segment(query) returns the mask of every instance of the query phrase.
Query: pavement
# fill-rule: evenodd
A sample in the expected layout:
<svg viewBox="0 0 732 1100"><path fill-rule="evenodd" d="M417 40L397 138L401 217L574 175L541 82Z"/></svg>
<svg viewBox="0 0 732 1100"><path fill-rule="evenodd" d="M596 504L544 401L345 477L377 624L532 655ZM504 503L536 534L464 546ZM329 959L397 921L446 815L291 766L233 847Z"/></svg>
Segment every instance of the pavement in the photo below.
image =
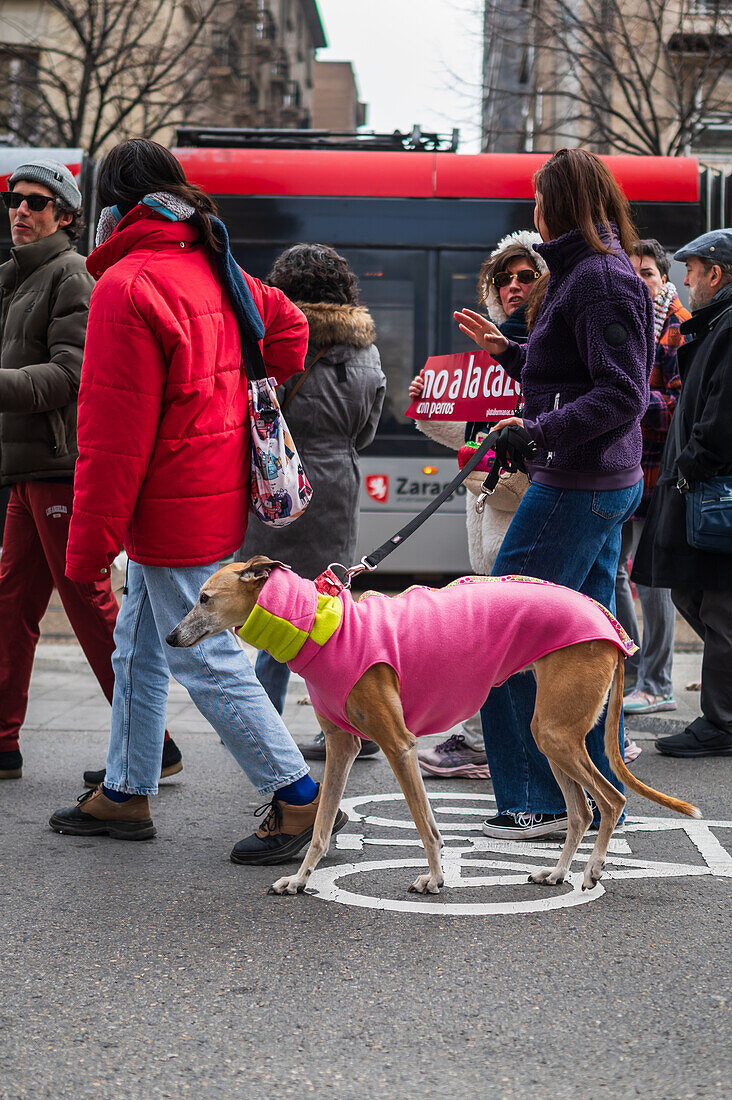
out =
<svg viewBox="0 0 732 1100"><path fill-rule="evenodd" d="M153 807L158 837L138 844L56 835L46 826L49 813L80 795L82 770L103 765L110 712L77 645L48 619L35 664L28 715L23 734L24 778L0 784L0 1037L0 1097L5 1100L71 1097L261 1098L311 1095L359 1100L424 1097L474 1098L708 1100L730 1096L729 900L732 877L732 759L674 760L655 753L653 736L684 725L698 713L698 695L683 686L699 677L700 652L677 652L674 669L677 712L628 722L643 752L632 768L643 781L702 806L702 822L670 817L662 808L630 795L626 830L612 839L605 880L588 896L574 882L552 889L528 884L527 871L557 857L555 842L509 843L482 838L480 820L493 811L490 782L426 781L445 840L446 887L438 898L421 899L405 892L422 849L383 755L356 763L344 803L351 819L311 882L313 894L278 899L265 893L278 868L241 868L227 859L231 845L254 828L253 811L262 801L177 684L171 686L168 722L184 758L184 771L163 785ZM292 677L284 718L299 742L316 733L302 680Z"/></svg>

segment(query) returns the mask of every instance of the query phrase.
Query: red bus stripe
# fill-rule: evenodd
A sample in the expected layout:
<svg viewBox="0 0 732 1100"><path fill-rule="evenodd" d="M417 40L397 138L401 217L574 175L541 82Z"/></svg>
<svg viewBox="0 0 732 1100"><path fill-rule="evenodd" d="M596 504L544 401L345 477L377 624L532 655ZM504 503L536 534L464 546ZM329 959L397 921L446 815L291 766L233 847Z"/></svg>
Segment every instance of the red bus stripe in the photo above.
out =
<svg viewBox="0 0 732 1100"><path fill-rule="evenodd" d="M316 150L214 149L182 148L173 150L190 180L210 193L222 195L262 195L423 198L533 199L531 179L537 168L547 160L550 154L495 154L461 155L452 154ZM612 156L603 157L631 201L699 202L699 163L692 158Z"/></svg>

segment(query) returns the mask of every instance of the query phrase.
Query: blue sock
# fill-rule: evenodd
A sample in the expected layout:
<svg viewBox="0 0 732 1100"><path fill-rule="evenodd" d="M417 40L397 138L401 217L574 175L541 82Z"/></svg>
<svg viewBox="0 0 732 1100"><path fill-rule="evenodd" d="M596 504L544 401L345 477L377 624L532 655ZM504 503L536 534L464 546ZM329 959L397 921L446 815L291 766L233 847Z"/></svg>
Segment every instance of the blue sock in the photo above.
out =
<svg viewBox="0 0 732 1100"><path fill-rule="evenodd" d="M309 773L292 783L276 791L274 797L279 800L292 805L305 805L311 803L315 798L317 794L317 785L312 779Z"/></svg>
<svg viewBox="0 0 732 1100"><path fill-rule="evenodd" d="M130 799L133 795L113 790L103 785L103 794L112 801L122 803Z"/></svg>

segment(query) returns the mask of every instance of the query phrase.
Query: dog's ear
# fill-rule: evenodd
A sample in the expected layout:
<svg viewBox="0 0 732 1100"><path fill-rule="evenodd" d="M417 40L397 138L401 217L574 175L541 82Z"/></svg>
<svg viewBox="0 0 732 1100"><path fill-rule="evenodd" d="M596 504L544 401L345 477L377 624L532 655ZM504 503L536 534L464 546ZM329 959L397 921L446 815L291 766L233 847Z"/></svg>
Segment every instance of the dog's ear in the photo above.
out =
<svg viewBox="0 0 732 1100"><path fill-rule="evenodd" d="M262 555L258 555L243 564L241 569L237 574L239 579L243 582L266 580L269 576L272 570L277 567L289 569L290 567L279 561L270 559Z"/></svg>

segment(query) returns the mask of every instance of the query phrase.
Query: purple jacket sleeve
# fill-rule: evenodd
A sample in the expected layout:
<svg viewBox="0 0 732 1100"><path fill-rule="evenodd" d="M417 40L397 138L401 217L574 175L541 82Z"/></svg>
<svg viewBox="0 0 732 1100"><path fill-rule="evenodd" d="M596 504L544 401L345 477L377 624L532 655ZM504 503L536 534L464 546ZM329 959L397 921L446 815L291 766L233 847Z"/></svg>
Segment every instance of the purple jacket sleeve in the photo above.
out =
<svg viewBox="0 0 732 1100"><path fill-rule="evenodd" d="M580 356L586 365L593 384L589 391L556 409L540 414L535 421L524 421L527 431L545 450L555 450L571 441L579 442L597 437L625 424L630 424L645 412L649 401L649 377L652 364L653 343L636 303L620 297L611 302L605 297L588 304L570 320Z"/></svg>
<svg viewBox="0 0 732 1100"><path fill-rule="evenodd" d="M521 374L526 358L526 345L521 345L509 339L507 348L503 353L493 356L496 360L503 368L510 377L517 381L521 382Z"/></svg>

